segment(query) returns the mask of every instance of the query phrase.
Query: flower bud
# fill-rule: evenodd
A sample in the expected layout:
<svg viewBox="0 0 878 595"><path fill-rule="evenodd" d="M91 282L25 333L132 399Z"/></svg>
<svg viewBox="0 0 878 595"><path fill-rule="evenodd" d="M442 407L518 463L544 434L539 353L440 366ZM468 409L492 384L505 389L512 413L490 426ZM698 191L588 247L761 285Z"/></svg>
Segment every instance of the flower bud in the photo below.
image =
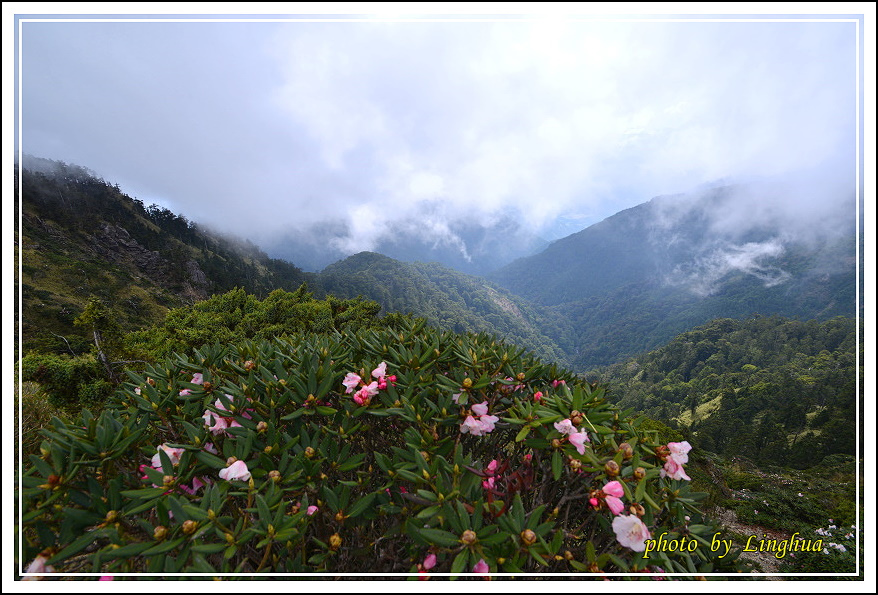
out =
<svg viewBox="0 0 878 595"><path fill-rule="evenodd" d="M460 539L463 544L467 545L471 545L476 542L477 536L475 532L471 530L465 530L462 534Z"/></svg>
<svg viewBox="0 0 878 595"><path fill-rule="evenodd" d="M238 459L234 456L232 456L228 458L226 462L226 466L228 467L235 463Z"/></svg>
<svg viewBox="0 0 878 595"><path fill-rule="evenodd" d="M578 426L582 423L583 419L582 413L577 410L571 411L570 418L569 418L571 422L574 426Z"/></svg>
<svg viewBox="0 0 878 595"><path fill-rule="evenodd" d="M592 573L598 573L600 572L600 568L598 566L596 562L591 562L588 567L588 571Z"/></svg>
<svg viewBox="0 0 878 595"><path fill-rule="evenodd" d="M267 445L264 449L264 453L266 454L270 454L271 453L273 449L272 445Z"/></svg>
<svg viewBox="0 0 878 595"><path fill-rule="evenodd" d="M204 390L209 392L210 391L212 390L213 386L209 381L205 381L202 386Z"/></svg>
<svg viewBox="0 0 878 595"><path fill-rule="evenodd" d="M574 555L569 550L565 550L563 555L565 559L569 561L574 559Z"/></svg>
<svg viewBox="0 0 878 595"><path fill-rule="evenodd" d="M536 542L537 538L535 533L531 529L527 529L522 531L520 535L522 541L525 546L529 546Z"/></svg>
<svg viewBox="0 0 878 595"><path fill-rule="evenodd" d="M166 475L164 476L163 477L163 487L169 487L174 484L175 479L173 475Z"/></svg>
<svg viewBox="0 0 878 595"><path fill-rule="evenodd" d="M315 450L311 447L310 446L305 448L304 453L307 459L308 458L313 458L315 455Z"/></svg>
<svg viewBox="0 0 878 595"><path fill-rule="evenodd" d="M184 534L189 535L193 534L198 528L198 522L193 520L188 520L183 523L182 530Z"/></svg>
<svg viewBox="0 0 878 595"><path fill-rule="evenodd" d="M235 544L235 538L233 534L229 533L225 533L225 540L226 540L228 544L233 545Z"/></svg>
<svg viewBox="0 0 878 595"><path fill-rule="evenodd" d="M261 433L266 431L268 426L266 422L265 421L261 421L257 423L256 430Z"/></svg>
<svg viewBox="0 0 878 595"><path fill-rule="evenodd" d="M168 532L167 527L161 525L154 528L153 538L158 541L162 540L167 536Z"/></svg>
<svg viewBox="0 0 878 595"><path fill-rule="evenodd" d="M569 466L572 470L577 471L581 468L582 464L581 461L580 461L576 459L573 458L569 459Z"/></svg>
<svg viewBox="0 0 878 595"><path fill-rule="evenodd" d="M644 507L638 503L634 503L630 505L629 509L631 513L639 517L644 516L645 512Z"/></svg>
<svg viewBox="0 0 878 595"><path fill-rule="evenodd" d="M335 521L339 523L343 523L345 519L345 514L341 511L340 511L335 514Z"/></svg>
<svg viewBox="0 0 878 595"><path fill-rule="evenodd" d="M249 371L254 369L256 367L255 363L251 360L247 360L244 364L244 368Z"/></svg>
<svg viewBox="0 0 878 595"><path fill-rule="evenodd" d="M472 387L473 383L472 379L466 377L463 381L462 386L466 389L468 389Z"/></svg>
<svg viewBox="0 0 878 595"><path fill-rule="evenodd" d="M620 469L620 465L613 460L609 460L605 465L604 469L607 475L611 477L615 477L615 476L619 475Z"/></svg>
<svg viewBox="0 0 878 595"><path fill-rule="evenodd" d="M670 454L670 450L667 445L662 445L655 448L655 452L656 456L662 460L665 460Z"/></svg>
<svg viewBox="0 0 878 595"><path fill-rule="evenodd" d="M619 452L623 452L623 460L630 460L633 456L633 448L628 442L624 442L619 445Z"/></svg>
<svg viewBox="0 0 878 595"><path fill-rule="evenodd" d="M271 470L268 475L271 480L276 483L278 483L281 479L281 473L277 470Z"/></svg>
<svg viewBox="0 0 878 595"><path fill-rule="evenodd" d="M342 543L342 538L336 533L329 537L329 545L331 550L334 551L338 550Z"/></svg>
<svg viewBox="0 0 878 595"><path fill-rule="evenodd" d="M633 474L636 480L641 480L645 477L646 473L646 470L642 467L638 467L634 470Z"/></svg>
<svg viewBox="0 0 878 595"><path fill-rule="evenodd" d="M155 387L156 385L156 381L153 379L148 377L147 379L147 383L152 386Z"/></svg>
<svg viewBox="0 0 878 595"><path fill-rule="evenodd" d="M555 438L556 439L553 439L551 445L552 443L553 448L557 448L556 449L561 447L561 442L559 439Z"/></svg>
<svg viewBox="0 0 878 595"><path fill-rule="evenodd" d="M518 373L516 377L519 382L523 382L524 381L526 377L525 373L521 372L519 373Z"/></svg>

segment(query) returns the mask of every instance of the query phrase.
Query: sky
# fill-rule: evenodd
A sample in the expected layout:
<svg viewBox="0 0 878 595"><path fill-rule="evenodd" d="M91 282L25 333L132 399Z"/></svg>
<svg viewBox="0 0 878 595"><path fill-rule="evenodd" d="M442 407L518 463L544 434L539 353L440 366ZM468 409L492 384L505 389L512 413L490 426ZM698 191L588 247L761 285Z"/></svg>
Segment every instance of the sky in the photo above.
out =
<svg viewBox="0 0 878 595"><path fill-rule="evenodd" d="M355 20L348 15L329 15L329 21L255 22L244 15L239 22L99 21L24 22L20 29L22 152L85 166L146 204L157 203L194 221L268 246L279 237L314 237L313 229L334 231L320 240L347 254L369 249L403 228L453 244L458 227L510 219L540 238L555 240L658 195L686 192L714 184L758 180L809 180L807 200L797 191L773 193L774 209L816 223L824 212L850 209L855 183L857 128L857 24L833 18L819 22L718 18L666 21L638 18L542 14L509 18L417 14Z"/></svg>

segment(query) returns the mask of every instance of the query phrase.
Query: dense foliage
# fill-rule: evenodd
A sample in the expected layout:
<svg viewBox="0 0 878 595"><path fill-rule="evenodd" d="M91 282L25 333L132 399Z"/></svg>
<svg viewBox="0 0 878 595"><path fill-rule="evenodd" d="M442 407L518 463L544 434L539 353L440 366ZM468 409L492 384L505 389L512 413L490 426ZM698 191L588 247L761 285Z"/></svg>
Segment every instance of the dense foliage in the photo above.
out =
<svg viewBox="0 0 878 595"><path fill-rule="evenodd" d="M481 279L452 270L436 263L404 263L376 253L363 252L327 267L317 276L323 290L339 296L354 297L360 295L377 302L388 312L410 313L423 318L433 325L456 332L483 332L495 335L526 348L537 356L563 364L566 360L564 353L541 330L544 320L534 308L512 294Z"/></svg>
<svg viewBox="0 0 878 595"><path fill-rule="evenodd" d="M857 376L855 320L839 317L824 322L790 320L779 317L754 317L747 320L719 319L678 336L668 345L627 362L592 372L591 376L607 383L617 403L664 421L672 421L686 428L705 449L731 456L746 456L761 464L788 465L801 468L817 464L823 457L834 454L855 455L855 416Z"/></svg>
<svg viewBox="0 0 878 595"><path fill-rule="evenodd" d="M280 340L244 341L234 346L216 345L166 359L130 378L98 417L86 411L72 424L55 419L23 480L25 555L34 571L247 573L270 572L615 572L622 571L707 572L734 569L736 552L710 551L721 530L701 514L687 480L688 443L664 444L635 420L623 418L598 389L485 335L456 335L404 319L399 329L300 335ZM675 551L647 552L648 540L662 538L678 542Z"/></svg>

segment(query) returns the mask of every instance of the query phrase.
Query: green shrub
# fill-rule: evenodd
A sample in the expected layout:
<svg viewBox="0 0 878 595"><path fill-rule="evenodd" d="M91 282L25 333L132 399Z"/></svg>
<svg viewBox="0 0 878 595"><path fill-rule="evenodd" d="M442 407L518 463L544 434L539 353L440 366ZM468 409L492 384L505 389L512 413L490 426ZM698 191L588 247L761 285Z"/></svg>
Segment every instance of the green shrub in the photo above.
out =
<svg viewBox="0 0 878 595"><path fill-rule="evenodd" d="M102 376L96 359L90 355L71 357L64 355L33 353L24 356L21 361L22 379L26 382L30 381L39 383L45 391L51 404L62 407L77 403L81 387L93 382Z"/></svg>
<svg viewBox="0 0 878 595"><path fill-rule="evenodd" d="M603 389L579 382L572 374L521 355L523 351L481 335L459 336L406 320L397 329L295 336L285 339L201 348L191 357L177 355L130 377L98 417L86 411L75 424L56 422L23 480L25 555L67 572L337 573L606 572L734 572L738 552L711 551L711 542L721 529L702 515L687 481L661 476L673 459L664 443L605 401ZM694 544L691 551L643 552L646 527L654 538Z"/></svg>

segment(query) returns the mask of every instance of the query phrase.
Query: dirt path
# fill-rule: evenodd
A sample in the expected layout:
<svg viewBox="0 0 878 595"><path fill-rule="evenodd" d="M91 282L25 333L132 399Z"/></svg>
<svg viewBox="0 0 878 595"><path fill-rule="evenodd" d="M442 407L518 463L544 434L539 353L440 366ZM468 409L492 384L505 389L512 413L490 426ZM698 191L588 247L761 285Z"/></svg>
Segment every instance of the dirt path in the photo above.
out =
<svg viewBox="0 0 878 595"><path fill-rule="evenodd" d="M762 539L764 535L767 539L784 540L790 539L791 535L774 529L770 529L755 525L749 525L738 522L735 511L727 509L720 508L711 511L710 516L715 519L730 532L746 536L755 535L757 539ZM750 560L758 564L761 569L759 573L772 573L779 572L779 568L782 561L776 557L774 552L767 551L761 552L742 552L741 559ZM782 576L766 576L764 580L783 580ZM736 544L743 549L746 543L746 537L744 541Z"/></svg>

